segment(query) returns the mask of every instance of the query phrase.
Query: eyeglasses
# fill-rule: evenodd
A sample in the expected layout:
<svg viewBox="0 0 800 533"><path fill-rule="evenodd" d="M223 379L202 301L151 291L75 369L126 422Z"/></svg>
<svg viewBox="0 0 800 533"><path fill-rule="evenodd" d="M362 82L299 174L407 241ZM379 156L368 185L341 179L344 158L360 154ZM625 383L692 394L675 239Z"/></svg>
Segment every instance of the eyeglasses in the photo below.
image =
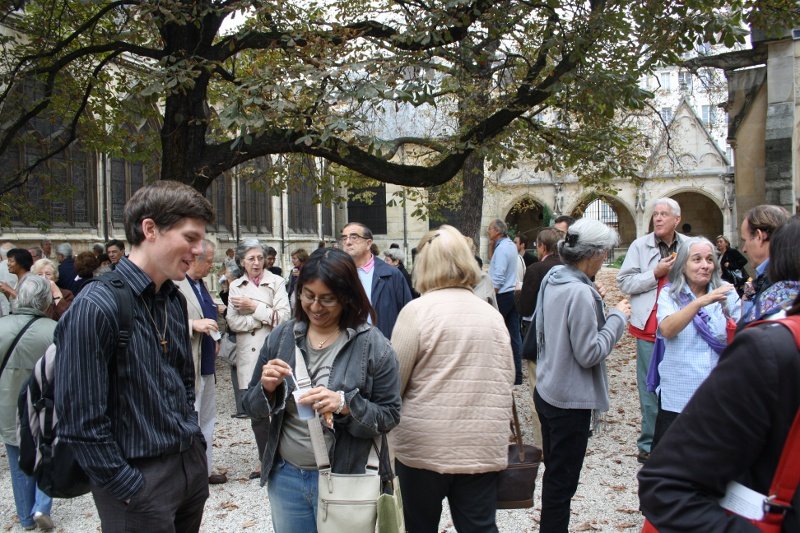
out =
<svg viewBox="0 0 800 533"><path fill-rule="evenodd" d="M244 259L245 262L251 263L258 262L262 262L265 260L264 256L249 256Z"/></svg>
<svg viewBox="0 0 800 533"><path fill-rule="evenodd" d="M367 237L354 233L352 233L348 235L343 235L339 237L339 242L343 243L349 241L357 241L361 239L367 240Z"/></svg>
<svg viewBox="0 0 800 533"><path fill-rule="evenodd" d="M301 292L300 297L303 302L310 305L315 302L319 303L322 307L331 307L336 306L339 302L336 296L331 295L327 295L319 297L313 296L305 292Z"/></svg>

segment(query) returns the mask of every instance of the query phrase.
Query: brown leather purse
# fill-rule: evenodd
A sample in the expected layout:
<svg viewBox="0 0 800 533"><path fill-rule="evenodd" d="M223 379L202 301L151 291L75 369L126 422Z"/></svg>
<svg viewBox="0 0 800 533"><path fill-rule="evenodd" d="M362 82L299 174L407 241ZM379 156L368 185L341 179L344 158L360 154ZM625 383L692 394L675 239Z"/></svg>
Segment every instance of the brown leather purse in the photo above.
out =
<svg viewBox="0 0 800 533"><path fill-rule="evenodd" d="M497 509L503 509L528 508L533 507L533 497L538 470L542 457L542 450L536 446L523 444L518 415L515 402L512 394L512 403L513 421L511 425L513 435L516 442L508 446L508 466L499 473L497 481Z"/></svg>

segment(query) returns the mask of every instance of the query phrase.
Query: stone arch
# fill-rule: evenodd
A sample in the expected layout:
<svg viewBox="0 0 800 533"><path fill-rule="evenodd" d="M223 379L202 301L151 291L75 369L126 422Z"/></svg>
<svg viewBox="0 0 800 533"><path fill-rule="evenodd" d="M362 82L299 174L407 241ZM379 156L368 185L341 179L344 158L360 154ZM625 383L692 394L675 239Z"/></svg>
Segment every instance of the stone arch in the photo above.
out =
<svg viewBox="0 0 800 533"><path fill-rule="evenodd" d="M528 239L529 243L531 243L541 228L546 226L549 222L550 216L550 209L547 205L530 195L527 194L515 200L508 210L504 219L506 223L518 233L524 234ZM533 246L529 244L529 248Z"/></svg>
<svg viewBox="0 0 800 533"><path fill-rule="evenodd" d="M636 224L632 208L617 196L602 194L592 193L585 196L571 211L570 215L578 219L583 216L588 206L596 200L600 200L609 205L616 215L617 219L615 228L618 232L620 236L620 247L627 247L636 237Z"/></svg>
<svg viewBox="0 0 800 533"><path fill-rule="evenodd" d="M695 189L680 189L665 195L673 199L681 206L681 220L678 230L682 232L683 224L689 224L691 228L690 234L693 235L706 237L713 242L717 235L724 233L724 220L720 201L712 195L703 190ZM652 204L647 215L650 219L648 232L652 232Z"/></svg>

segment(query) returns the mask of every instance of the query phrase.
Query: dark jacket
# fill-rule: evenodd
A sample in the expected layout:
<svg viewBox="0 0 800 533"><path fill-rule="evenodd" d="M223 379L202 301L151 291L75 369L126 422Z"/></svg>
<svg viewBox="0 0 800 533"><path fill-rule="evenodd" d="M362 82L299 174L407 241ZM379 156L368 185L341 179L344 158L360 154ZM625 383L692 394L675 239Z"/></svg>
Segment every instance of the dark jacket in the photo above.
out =
<svg viewBox="0 0 800 533"><path fill-rule="evenodd" d="M333 473L363 473L374 437L390 430L399 423L401 402L399 391L399 379L396 355L389 342L377 329L364 323L356 329L345 329L348 339L335 358L331 368L328 384L329 390L344 390L347 405L350 411L349 415L334 415L335 445L329 453ZM266 483L275 461L285 412L286 400L295 388L285 381L276 389L274 405L267 398L259 381L264 364L274 358L280 358L295 368L295 347L302 344L307 332L307 324L291 320L278 326L268 337L262 348L248 389L243 398L244 411L255 419L269 418L269 438L262 461L261 476L262 486Z"/></svg>
<svg viewBox="0 0 800 533"><path fill-rule="evenodd" d="M722 496L729 481L736 481L762 494L768 493L787 435L800 404L800 356L791 335L784 326L769 324L741 332L721 356L719 364L699 388L639 473L639 494L642 512L660 532L757 531L743 519L726 514L716 501ZM800 531L797 511L789 511L782 531ZM800 492L796 492L793 501L794 510L800 509Z"/></svg>
<svg viewBox="0 0 800 533"><path fill-rule="evenodd" d="M518 296L517 308L522 317L528 317L534 312L537 299L542 280L550 269L562 263L557 253L553 253L545 258L544 260L533 263L526 269L523 281L522 289Z"/></svg>
<svg viewBox="0 0 800 533"><path fill-rule="evenodd" d="M75 278L77 274L75 269L73 257L67 257L64 261L60 263L58 267L59 277L57 282L57 286L63 289L67 289L76 294L75 285Z"/></svg>
<svg viewBox="0 0 800 533"><path fill-rule="evenodd" d="M742 270L745 280L748 276L744 267L748 264L748 259L739 251L733 248L729 248L719 257L719 262L721 269L721 276L724 281L733 284L735 283L734 277L731 272L733 270ZM725 263L728 263L728 267L725 267Z"/></svg>
<svg viewBox="0 0 800 533"><path fill-rule="evenodd" d="M374 270L372 280L371 303L377 314L377 327L387 338L391 338L392 330L401 309L412 299L408 284L406 280L398 269L388 265L378 257L374 257Z"/></svg>

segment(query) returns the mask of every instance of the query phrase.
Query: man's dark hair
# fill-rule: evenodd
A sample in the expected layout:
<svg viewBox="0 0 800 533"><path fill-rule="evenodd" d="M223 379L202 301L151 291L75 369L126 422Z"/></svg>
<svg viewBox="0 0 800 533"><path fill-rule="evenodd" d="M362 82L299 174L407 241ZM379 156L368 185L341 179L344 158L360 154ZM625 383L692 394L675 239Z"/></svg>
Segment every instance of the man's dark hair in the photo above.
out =
<svg viewBox="0 0 800 533"><path fill-rule="evenodd" d="M772 283L780 281L795 281L800 280L800 246L797 245L800 240L800 220L791 217L787 222L776 229L770 239L770 256L766 274Z"/></svg>
<svg viewBox="0 0 800 533"><path fill-rule="evenodd" d="M123 241L116 239L111 239L105 243L105 250L107 251L109 247L115 246L119 248L122 252L123 251L125 250L125 245Z"/></svg>
<svg viewBox="0 0 800 533"><path fill-rule="evenodd" d="M361 228L361 233L364 238L372 240L373 238L373 234L367 226L362 223L358 222L349 222L345 224L343 229L351 225L355 225Z"/></svg>
<svg viewBox="0 0 800 533"><path fill-rule="evenodd" d="M521 232L514 236L524 248L527 249L529 240L528 241L528 237L523 233Z"/></svg>
<svg viewBox="0 0 800 533"><path fill-rule="evenodd" d="M568 215L560 215L555 219L553 224L557 224L559 223L566 222L568 226L570 226L574 223L576 219L575 218Z"/></svg>
<svg viewBox="0 0 800 533"><path fill-rule="evenodd" d="M124 210L124 221L126 237L131 246L138 246L145 238L141 227L142 221L148 218L152 219L158 229L163 231L168 230L185 218L193 218L202 220L207 224L213 223L214 217L213 208L208 200L197 190L187 185L174 181L162 180L138 189L126 204Z"/></svg>
<svg viewBox="0 0 800 533"><path fill-rule="evenodd" d="M266 249L266 256L271 257L276 257L277 255L277 251L274 247L270 246L269 245Z"/></svg>
<svg viewBox="0 0 800 533"><path fill-rule="evenodd" d="M744 218L747 222L751 233L754 234L757 230L761 230L766 236L765 240L770 240L774 231L789 220L790 215L783 207L765 204L754 207L745 213Z"/></svg>
<svg viewBox="0 0 800 533"><path fill-rule="evenodd" d="M17 265L27 271L31 270L33 263L33 258L31 253L26 249L18 248L14 248L7 251L7 258L13 258Z"/></svg>
<svg viewBox="0 0 800 533"><path fill-rule="evenodd" d="M557 250L557 242L564 237L564 233L556 228L544 228L537 234L537 243L542 245L548 253L555 253Z"/></svg>

